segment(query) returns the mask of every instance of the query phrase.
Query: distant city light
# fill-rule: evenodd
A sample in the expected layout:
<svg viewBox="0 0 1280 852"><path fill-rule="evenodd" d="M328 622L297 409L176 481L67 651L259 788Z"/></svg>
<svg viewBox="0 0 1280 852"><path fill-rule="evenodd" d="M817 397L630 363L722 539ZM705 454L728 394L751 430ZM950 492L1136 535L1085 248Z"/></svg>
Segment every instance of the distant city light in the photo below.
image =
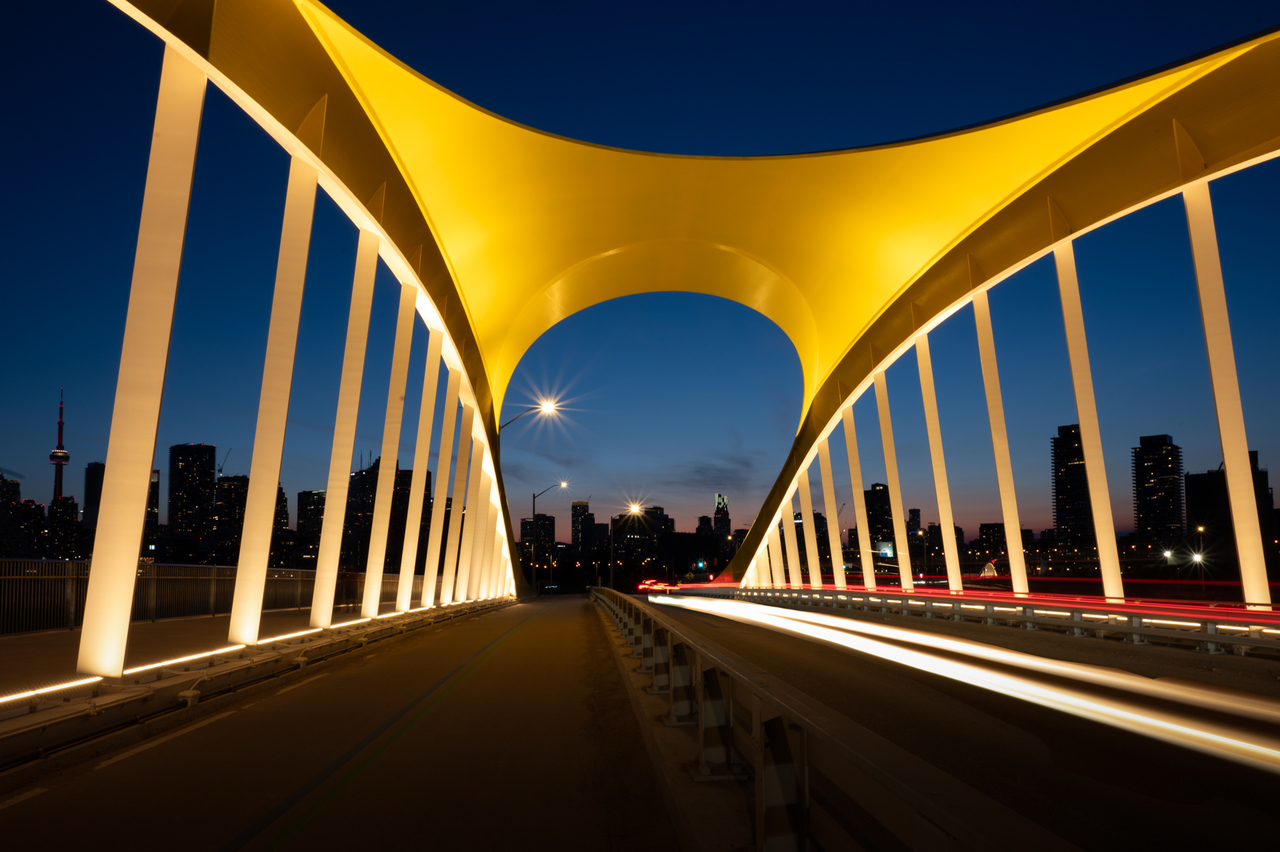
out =
<svg viewBox="0 0 1280 852"><path fill-rule="evenodd" d="M1197 562L1198 563L1202 561L1202 555L1197 553L1198 554L1193 554L1193 561Z"/></svg>
<svg viewBox="0 0 1280 852"><path fill-rule="evenodd" d="M1172 556L1172 552L1167 550L1163 554L1165 558L1169 558Z"/></svg>

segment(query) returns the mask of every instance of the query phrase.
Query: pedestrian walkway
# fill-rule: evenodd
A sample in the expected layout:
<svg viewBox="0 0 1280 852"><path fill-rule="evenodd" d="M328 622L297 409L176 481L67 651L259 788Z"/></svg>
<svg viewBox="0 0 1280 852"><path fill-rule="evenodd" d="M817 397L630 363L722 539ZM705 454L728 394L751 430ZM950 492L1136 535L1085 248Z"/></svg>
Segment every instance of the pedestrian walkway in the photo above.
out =
<svg viewBox="0 0 1280 852"><path fill-rule="evenodd" d="M147 842L181 836L183 847L209 850L353 848L384 848L395 842L442 849L671 850L679 845L600 616L583 597L538 600L427 628L358 655L338 658L274 692L250 696L173 732L109 754L6 795L0 803L6 844L18 848L46 845L55 829L58 845L81 845L109 836Z"/></svg>

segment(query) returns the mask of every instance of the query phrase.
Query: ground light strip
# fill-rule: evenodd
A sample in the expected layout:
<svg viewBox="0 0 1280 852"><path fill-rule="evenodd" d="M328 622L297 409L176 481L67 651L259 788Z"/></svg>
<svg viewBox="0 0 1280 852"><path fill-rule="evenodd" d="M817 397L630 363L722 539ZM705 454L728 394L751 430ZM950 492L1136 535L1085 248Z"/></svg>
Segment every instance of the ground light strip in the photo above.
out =
<svg viewBox="0 0 1280 852"><path fill-rule="evenodd" d="M1165 711L1158 711L1116 700L1104 700L1075 689L1046 685L982 667L892 645L848 632L756 610L765 608L739 602L698 599L655 598L653 602L707 613L761 626L844 647L1050 708L1275 773L1280 773L1280 743L1221 725L1209 725Z"/></svg>
<svg viewBox="0 0 1280 852"><path fill-rule="evenodd" d="M53 692L65 689L88 685L102 680L102 677L91 677L85 679L69 682L34 690L18 693L0 698L0 704L23 699L39 695Z"/></svg>

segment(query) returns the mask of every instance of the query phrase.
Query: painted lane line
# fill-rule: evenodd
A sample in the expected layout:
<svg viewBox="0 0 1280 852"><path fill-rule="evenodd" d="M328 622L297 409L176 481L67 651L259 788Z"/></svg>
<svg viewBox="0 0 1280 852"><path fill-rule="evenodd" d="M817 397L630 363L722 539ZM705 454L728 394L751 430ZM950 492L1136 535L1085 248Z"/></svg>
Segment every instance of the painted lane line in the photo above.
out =
<svg viewBox="0 0 1280 852"><path fill-rule="evenodd" d="M328 675L326 673L321 673L300 681L294 684L285 687L274 693L278 696L305 685Z"/></svg>
<svg viewBox="0 0 1280 852"><path fill-rule="evenodd" d="M42 793L47 791L48 788L36 788L0 803L0 810L3 810L11 806L34 797Z"/></svg>
<svg viewBox="0 0 1280 852"><path fill-rule="evenodd" d="M149 741L129 751L106 760L96 766L95 771L100 770L108 766L171 740L189 732L210 724L236 712L233 709L187 726L177 731Z"/></svg>

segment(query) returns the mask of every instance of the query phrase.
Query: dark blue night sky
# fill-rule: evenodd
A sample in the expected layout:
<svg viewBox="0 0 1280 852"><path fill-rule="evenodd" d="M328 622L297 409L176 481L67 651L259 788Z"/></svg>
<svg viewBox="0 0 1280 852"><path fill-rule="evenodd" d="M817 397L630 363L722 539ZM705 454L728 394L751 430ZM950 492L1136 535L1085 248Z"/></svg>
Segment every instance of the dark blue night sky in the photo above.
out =
<svg viewBox="0 0 1280 852"><path fill-rule="evenodd" d="M1113 82L1280 24L1277 6L1268 3L1030 4L530 4L339 1L330 6L381 46L427 76L486 108L534 127L597 143L670 153L756 155L845 148L928 134L1013 113ZM59 385L67 387L68 492L80 495L84 463L104 460L161 56L160 42L104 1L76 0L9 11L0 33L2 148L5 169L0 286L0 467L23 475L23 496L48 501ZM514 517L528 513L528 494L566 477L573 487L544 496L538 509L560 515L559 538L568 538L568 501L589 497L600 521L632 499L663 505L685 531L725 492L736 527L749 524L786 456L800 415L801 376L795 352L778 328L739 304L687 294L656 294L608 302L559 324L532 347L515 375L505 416L542 394L562 394L570 410L558 425L527 418L503 436L504 475ZM209 89L156 458L167 483L167 446L186 441L218 444L229 474L249 469L287 166L287 157L222 94ZM1132 523L1129 452L1141 434L1169 433L1183 447L1188 470L1216 468L1220 459L1183 210L1175 198L1079 239L1077 253L1113 502L1120 530ZM1041 261L993 290L991 298L1023 525L1038 530L1050 526L1049 437L1076 419L1052 266ZM1272 342L1280 306L1276 249L1280 225L1280 165L1272 163L1216 182L1214 195L1249 438L1264 464L1280 462L1280 419ZM325 487L356 232L323 194L319 195L282 480L293 510L297 490ZM980 522L1000 520L971 312L966 308L931 337L957 522L973 537ZM888 372L906 503L937 520L914 361L910 354ZM384 269L376 294L354 464L379 452L394 321L396 290ZM866 481L884 481L873 399L856 404ZM416 422L419 392L411 380L405 422ZM420 373L426 335L417 334L412 369ZM845 503L850 489L841 460L836 499ZM401 464L412 465L413 438L404 437Z"/></svg>

